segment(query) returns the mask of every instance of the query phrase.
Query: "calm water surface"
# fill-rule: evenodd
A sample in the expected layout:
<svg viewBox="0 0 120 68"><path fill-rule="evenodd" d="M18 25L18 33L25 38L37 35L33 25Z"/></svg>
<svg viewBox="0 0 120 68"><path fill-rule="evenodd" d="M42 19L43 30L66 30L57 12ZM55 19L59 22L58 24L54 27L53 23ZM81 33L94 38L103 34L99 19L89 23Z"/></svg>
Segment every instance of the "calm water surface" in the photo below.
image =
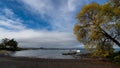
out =
<svg viewBox="0 0 120 68"><path fill-rule="evenodd" d="M67 53L70 51L68 50L43 50L39 49L41 50L27 50L21 51L17 51L11 54L11 56L16 56L29 57L43 58L59 59L76 59L76 57L71 55L62 55L62 53ZM81 50L82 55L83 53L87 53L88 52L84 49ZM115 49L115 53L117 51L120 51L119 47L118 49Z"/></svg>
<svg viewBox="0 0 120 68"><path fill-rule="evenodd" d="M77 57L70 55L62 55L62 53L66 53L70 51L68 50L25 50L23 51L17 51L11 54L13 56L18 56L27 57L31 57L44 58L58 59L74 59ZM86 52L82 50L81 52L85 53Z"/></svg>
<svg viewBox="0 0 120 68"><path fill-rule="evenodd" d="M56 58L63 59L74 59L74 57L69 55L62 55L62 53L70 52L67 50L25 50L23 51L17 51L11 55L13 56L17 56L30 57L44 58L45 58L58 59Z"/></svg>

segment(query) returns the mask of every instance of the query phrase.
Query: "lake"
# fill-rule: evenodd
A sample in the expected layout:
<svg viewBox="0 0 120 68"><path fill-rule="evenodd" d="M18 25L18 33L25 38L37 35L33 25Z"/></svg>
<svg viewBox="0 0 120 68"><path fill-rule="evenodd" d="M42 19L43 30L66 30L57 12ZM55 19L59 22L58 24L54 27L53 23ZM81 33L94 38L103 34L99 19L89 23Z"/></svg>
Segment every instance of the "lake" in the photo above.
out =
<svg viewBox="0 0 120 68"><path fill-rule="evenodd" d="M76 56L70 55L62 55L62 53L67 53L70 51L68 50L48 50L41 49L37 50L29 50L17 51L12 53L11 56L16 56L29 57L43 58L57 59L76 59ZM88 52L84 49L82 49L81 52L81 54L87 53ZM120 51L120 48L116 48L118 49L115 49L115 51Z"/></svg>
<svg viewBox="0 0 120 68"><path fill-rule="evenodd" d="M70 51L68 50L45 50L39 49L41 50L27 50L21 51L17 51L11 54L12 56L16 56L29 57L43 58L57 59L74 59L77 57L70 55L62 55L62 53L67 53ZM81 50L81 53L86 53L86 50Z"/></svg>

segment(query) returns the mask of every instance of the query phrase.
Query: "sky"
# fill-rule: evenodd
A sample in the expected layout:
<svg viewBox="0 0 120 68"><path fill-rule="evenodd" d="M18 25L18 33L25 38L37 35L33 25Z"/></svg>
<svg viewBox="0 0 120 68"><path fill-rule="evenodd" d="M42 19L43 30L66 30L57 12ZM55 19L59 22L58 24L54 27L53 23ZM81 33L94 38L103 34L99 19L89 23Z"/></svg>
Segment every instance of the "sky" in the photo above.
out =
<svg viewBox="0 0 120 68"><path fill-rule="evenodd" d="M0 0L0 39L7 38L13 38L18 41L20 47L53 47L60 48L67 47L65 48L74 47L83 47L82 43L79 43L76 39L74 34L73 33L73 28L76 23L77 23L77 19L75 18L78 12L81 10L82 6L83 6L92 2L96 2L100 4L103 4L107 1L105 0Z"/></svg>

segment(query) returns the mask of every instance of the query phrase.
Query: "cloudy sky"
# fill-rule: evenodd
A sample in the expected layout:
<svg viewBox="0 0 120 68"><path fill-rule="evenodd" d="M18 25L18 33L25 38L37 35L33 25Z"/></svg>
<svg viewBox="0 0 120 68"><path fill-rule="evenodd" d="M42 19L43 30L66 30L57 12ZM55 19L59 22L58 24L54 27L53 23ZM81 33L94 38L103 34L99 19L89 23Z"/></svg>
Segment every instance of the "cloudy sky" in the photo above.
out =
<svg viewBox="0 0 120 68"><path fill-rule="evenodd" d="M95 2L101 4L105 3L106 0L0 0L0 39L5 38L13 38L15 39L19 42L19 46L22 47L43 47L81 47L82 45L76 40L74 35L73 32L73 27L77 22L77 20L75 18L77 13L79 12L83 5L90 4L88 3Z"/></svg>

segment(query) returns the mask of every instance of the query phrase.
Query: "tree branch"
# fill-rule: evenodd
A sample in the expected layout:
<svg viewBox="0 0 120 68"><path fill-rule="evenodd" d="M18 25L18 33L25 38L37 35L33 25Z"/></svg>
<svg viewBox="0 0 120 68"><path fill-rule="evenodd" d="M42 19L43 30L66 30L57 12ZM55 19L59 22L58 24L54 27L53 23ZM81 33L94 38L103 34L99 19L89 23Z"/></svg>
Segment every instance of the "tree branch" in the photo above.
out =
<svg viewBox="0 0 120 68"><path fill-rule="evenodd" d="M114 38L113 38L105 31L101 28L101 30L102 30L104 35L115 43L120 47L120 43Z"/></svg>

